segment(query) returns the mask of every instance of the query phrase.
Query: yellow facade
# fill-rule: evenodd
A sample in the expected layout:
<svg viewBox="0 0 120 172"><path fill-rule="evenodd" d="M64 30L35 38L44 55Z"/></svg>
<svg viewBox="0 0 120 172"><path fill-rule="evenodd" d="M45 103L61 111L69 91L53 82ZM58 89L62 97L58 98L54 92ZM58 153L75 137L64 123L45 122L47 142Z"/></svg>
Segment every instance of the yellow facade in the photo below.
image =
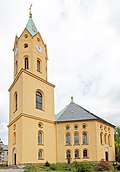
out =
<svg viewBox="0 0 120 172"><path fill-rule="evenodd" d="M105 152L108 152L109 155L108 156L109 161L113 161L115 158L114 138L114 128L109 125L102 123L98 121L92 120L94 121L85 121L65 122L61 122L56 125L57 137L57 162L66 162L66 154L67 150L70 150L71 154L71 161L78 161L82 162L83 161L99 161L102 159L106 159L105 154ZM107 142L105 143L103 137L103 144L101 144L100 137L100 133L103 132L107 134ZM83 132L87 133L87 143L83 144L83 140L82 135ZM70 133L70 143L68 146L66 143L66 133ZM74 134L77 133L78 133L78 142L76 145L74 142ZM75 157L75 150L78 150L79 154L79 157ZM112 143L108 143L108 137L109 133L111 135L111 139L110 142ZM83 151L86 150L87 150L87 155L85 158L83 155ZM69 130L66 130L66 126L69 126ZM74 129L74 126L78 126L78 129ZM101 132L101 126L103 126L103 130ZM86 128L82 128L85 124ZM104 129L106 126L106 132Z"/></svg>
<svg viewBox="0 0 120 172"><path fill-rule="evenodd" d="M102 122L98 120L76 121L68 121L60 122L55 121L54 106L54 88L55 86L47 81L47 49L44 43L40 34L37 30L30 14L30 17L27 25L23 32L19 38L16 35L14 46L14 80L12 84L9 89L10 95L10 111L9 115L8 136L8 164L11 165L19 164L40 163L45 163L47 160L51 163L63 162L67 161L66 155L66 151L69 150L70 152L71 161L98 161L103 158L105 160L105 151L109 152L109 160L113 161L115 157L114 148L114 126L106 122ZM84 130L87 135L87 143L82 145L82 134ZM70 144L66 146L66 133L70 133ZM78 139L78 143L74 145L74 134L77 133ZM83 158L83 151L87 149L87 156ZM101 132L103 139L104 141L106 136L106 142L101 143ZM65 129L68 124L69 128L69 131ZM83 124L85 124L86 128L82 128ZM108 141L108 135L110 135L110 141ZM73 128L76 124L77 129ZM77 153L79 152L79 158Z"/></svg>

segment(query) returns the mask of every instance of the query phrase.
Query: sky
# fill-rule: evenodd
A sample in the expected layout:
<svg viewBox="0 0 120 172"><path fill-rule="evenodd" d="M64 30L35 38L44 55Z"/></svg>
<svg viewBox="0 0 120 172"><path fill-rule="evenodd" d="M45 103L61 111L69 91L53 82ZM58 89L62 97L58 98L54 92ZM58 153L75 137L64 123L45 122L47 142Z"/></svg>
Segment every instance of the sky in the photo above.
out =
<svg viewBox="0 0 120 172"><path fill-rule="evenodd" d="M24 29L29 18L29 8L32 3L32 12L33 20L44 41L47 45L48 57L48 81L55 84L55 112L56 114L67 105L70 103L72 95L74 99L74 102L107 121L117 126L120 125L120 47L120 0L65 0L23 0L0 0L0 75L0 137L6 145L8 140L7 133L7 126L9 122L9 94L8 90L13 81L13 62L14 56L13 51L14 40L16 35L20 36Z"/></svg>

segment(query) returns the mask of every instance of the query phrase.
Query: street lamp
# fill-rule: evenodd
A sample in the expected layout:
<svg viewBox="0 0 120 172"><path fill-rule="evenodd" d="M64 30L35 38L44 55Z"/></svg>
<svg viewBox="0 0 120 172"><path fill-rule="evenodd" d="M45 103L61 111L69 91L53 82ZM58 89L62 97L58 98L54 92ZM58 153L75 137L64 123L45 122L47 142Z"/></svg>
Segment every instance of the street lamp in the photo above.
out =
<svg viewBox="0 0 120 172"><path fill-rule="evenodd" d="M117 166L117 162L115 161L113 161L114 171L115 172L115 167Z"/></svg>

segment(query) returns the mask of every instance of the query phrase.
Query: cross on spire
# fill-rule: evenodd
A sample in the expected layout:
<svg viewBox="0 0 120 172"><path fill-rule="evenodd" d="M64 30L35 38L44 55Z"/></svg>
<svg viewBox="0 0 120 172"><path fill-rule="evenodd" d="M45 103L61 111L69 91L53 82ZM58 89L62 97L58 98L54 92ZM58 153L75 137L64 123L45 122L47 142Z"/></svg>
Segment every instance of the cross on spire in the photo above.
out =
<svg viewBox="0 0 120 172"><path fill-rule="evenodd" d="M32 17L32 13L31 8L32 8L32 4L31 3L29 10L29 16Z"/></svg>

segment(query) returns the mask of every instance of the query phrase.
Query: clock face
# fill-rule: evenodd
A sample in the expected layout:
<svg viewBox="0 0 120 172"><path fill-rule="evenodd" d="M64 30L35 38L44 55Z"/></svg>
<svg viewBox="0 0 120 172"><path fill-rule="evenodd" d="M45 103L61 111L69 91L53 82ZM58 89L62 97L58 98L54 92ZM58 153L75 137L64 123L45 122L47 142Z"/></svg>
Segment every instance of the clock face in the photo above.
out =
<svg viewBox="0 0 120 172"><path fill-rule="evenodd" d="M39 53L42 53L42 48L38 45L37 44L36 48Z"/></svg>
<svg viewBox="0 0 120 172"><path fill-rule="evenodd" d="M18 48L16 48L15 50L15 54L16 56L18 52Z"/></svg>

